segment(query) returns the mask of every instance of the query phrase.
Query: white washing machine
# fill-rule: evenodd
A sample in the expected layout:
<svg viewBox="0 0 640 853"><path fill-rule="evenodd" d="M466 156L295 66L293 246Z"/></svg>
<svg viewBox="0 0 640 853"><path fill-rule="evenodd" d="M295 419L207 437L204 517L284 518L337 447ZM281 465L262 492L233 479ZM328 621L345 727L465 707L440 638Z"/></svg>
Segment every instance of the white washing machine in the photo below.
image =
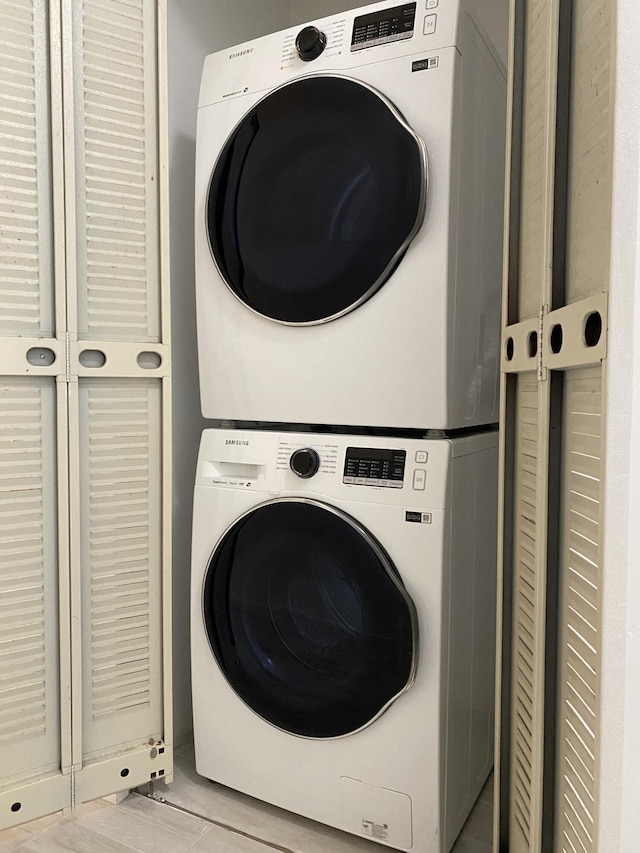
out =
<svg viewBox="0 0 640 853"><path fill-rule="evenodd" d="M192 671L196 767L199 774L277 806L401 850L440 853L450 849L492 767L495 611L497 440L495 432L451 440L427 440L209 429L202 434L194 506L192 582Z"/></svg>
<svg viewBox="0 0 640 853"><path fill-rule="evenodd" d="M399 5L379 3L264 37L206 57L198 113L196 168L196 278L202 414L212 419L428 429L467 427L497 421L506 83L500 62L464 0L425 0Z"/></svg>

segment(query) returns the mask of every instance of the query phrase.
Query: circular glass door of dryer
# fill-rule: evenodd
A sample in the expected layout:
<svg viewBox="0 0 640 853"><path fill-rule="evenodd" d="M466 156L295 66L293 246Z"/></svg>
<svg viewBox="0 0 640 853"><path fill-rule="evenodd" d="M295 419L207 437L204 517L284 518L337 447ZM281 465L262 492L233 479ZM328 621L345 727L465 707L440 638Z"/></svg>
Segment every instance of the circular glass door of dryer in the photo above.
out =
<svg viewBox="0 0 640 853"><path fill-rule="evenodd" d="M227 530L215 549L208 566L203 591L203 617L211 649L229 685L249 708L269 723L289 733L310 738L329 738L347 735L368 725L414 683L416 661L417 621L415 608L390 560L376 540L352 518L324 504L308 500L282 499L266 503L242 516Z"/></svg>
<svg viewBox="0 0 640 853"><path fill-rule="evenodd" d="M218 158L210 182L207 205L207 229L212 254L220 274L233 294L252 310L265 317L288 324L303 325L330 321L358 307L379 289L392 274L422 223L426 202L427 172L425 146L390 102L372 88L345 77L315 75L281 86L256 104L237 125Z"/></svg>

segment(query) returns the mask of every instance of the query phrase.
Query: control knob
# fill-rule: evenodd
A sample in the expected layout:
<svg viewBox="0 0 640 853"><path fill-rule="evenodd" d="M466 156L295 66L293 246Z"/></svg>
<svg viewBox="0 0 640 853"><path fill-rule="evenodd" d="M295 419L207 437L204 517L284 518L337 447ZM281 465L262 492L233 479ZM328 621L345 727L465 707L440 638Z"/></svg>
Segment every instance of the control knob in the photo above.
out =
<svg viewBox="0 0 640 853"><path fill-rule="evenodd" d="M295 451L290 458L290 467L293 472L301 478L306 479L310 478L316 474L320 466L320 459L318 454L313 448L302 448Z"/></svg>
<svg viewBox="0 0 640 853"><path fill-rule="evenodd" d="M301 60L306 62L311 61L319 57L324 50L327 42L326 35L314 26L307 26L299 32L296 38L295 44L297 52Z"/></svg>

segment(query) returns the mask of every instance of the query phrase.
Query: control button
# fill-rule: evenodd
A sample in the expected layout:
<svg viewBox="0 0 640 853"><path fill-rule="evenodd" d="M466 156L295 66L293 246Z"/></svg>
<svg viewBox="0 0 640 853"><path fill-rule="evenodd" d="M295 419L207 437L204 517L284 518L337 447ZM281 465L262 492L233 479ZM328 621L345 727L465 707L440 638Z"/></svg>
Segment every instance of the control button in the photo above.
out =
<svg viewBox="0 0 640 853"><path fill-rule="evenodd" d="M362 477L356 477L355 480L355 484L358 485L366 485L367 481L366 478Z"/></svg>
<svg viewBox="0 0 640 853"><path fill-rule="evenodd" d="M403 482L401 481L390 481L389 484L391 488L403 489Z"/></svg>
<svg viewBox="0 0 640 853"><path fill-rule="evenodd" d="M344 476L343 479L343 483L346 484L354 484L355 482L355 478L351 476Z"/></svg>
<svg viewBox="0 0 640 853"><path fill-rule="evenodd" d="M426 8L427 10L431 10L437 8L439 0L426 0Z"/></svg>
<svg viewBox="0 0 640 853"><path fill-rule="evenodd" d="M423 33L426 35L432 34L436 32L436 25L437 15L433 14L434 15L427 15L424 20L424 24Z"/></svg>
<svg viewBox="0 0 640 853"><path fill-rule="evenodd" d="M415 458L415 463L423 464L427 463L428 457L428 451L416 451Z"/></svg>
<svg viewBox="0 0 640 853"><path fill-rule="evenodd" d="M289 462L291 470L299 477L305 479L310 478L316 474L320 466L320 459L318 454L313 448L303 448L295 451L291 456Z"/></svg>
<svg viewBox="0 0 640 853"><path fill-rule="evenodd" d="M371 478L367 478L366 483L367 486L374 486L378 487L380 484L380 480L378 479Z"/></svg>
<svg viewBox="0 0 640 853"><path fill-rule="evenodd" d="M426 471L423 469L416 469L413 473L413 490L425 490L426 486Z"/></svg>
<svg viewBox="0 0 640 853"><path fill-rule="evenodd" d="M306 62L314 60L324 51L327 41L326 35L317 28L313 26L308 26L301 30L296 37L295 46L300 59Z"/></svg>

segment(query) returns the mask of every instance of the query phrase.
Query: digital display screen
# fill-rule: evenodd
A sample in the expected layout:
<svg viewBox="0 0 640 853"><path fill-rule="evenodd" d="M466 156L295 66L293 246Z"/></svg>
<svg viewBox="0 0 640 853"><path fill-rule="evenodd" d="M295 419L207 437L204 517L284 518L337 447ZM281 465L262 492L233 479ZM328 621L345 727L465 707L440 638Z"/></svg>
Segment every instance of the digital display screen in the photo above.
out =
<svg viewBox="0 0 640 853"><path fill-rule="evenodd" d="M343 476L343 482L350 485L365 485L401 488L403 483L406 458L406 451L368 448L355 448L349 447L346 452Z"/></svg>
<svg viewBox="0 0 640 853"><path fill-rule="evenodd" d="M386 9L355 18L352 35L351 46L352 51L384 44L403 39L407 39L412 37L414 30L417 2L412 2L390 9Z"/></svg>

